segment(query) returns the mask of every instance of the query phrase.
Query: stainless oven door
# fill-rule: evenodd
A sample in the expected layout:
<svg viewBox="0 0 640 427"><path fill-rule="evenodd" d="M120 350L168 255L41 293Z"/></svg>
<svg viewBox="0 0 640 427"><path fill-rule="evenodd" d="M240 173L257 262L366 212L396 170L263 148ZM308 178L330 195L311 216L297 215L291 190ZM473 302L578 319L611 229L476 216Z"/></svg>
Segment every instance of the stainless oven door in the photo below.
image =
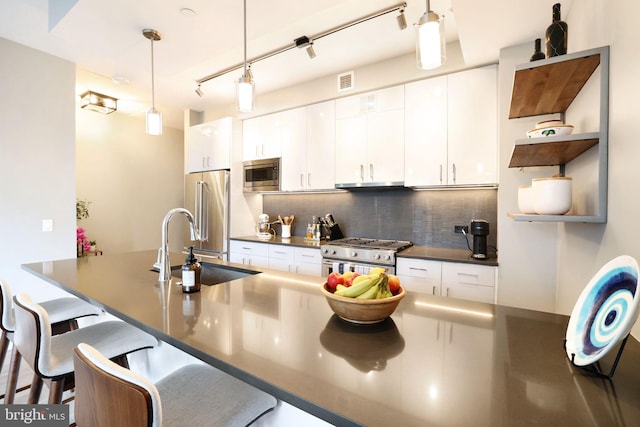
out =
<svg viewBox="0 0 640 427"><path fill-rule="evenodd" d="M368 274L371 268L385 268L387 274L395 274L395 266L391 265L386 265L362 263L354 263L328 259L323 257L322 266L322 276L325 277L331 273L336 271L342 274L347 271L352 271L364 274Z"/></svg>

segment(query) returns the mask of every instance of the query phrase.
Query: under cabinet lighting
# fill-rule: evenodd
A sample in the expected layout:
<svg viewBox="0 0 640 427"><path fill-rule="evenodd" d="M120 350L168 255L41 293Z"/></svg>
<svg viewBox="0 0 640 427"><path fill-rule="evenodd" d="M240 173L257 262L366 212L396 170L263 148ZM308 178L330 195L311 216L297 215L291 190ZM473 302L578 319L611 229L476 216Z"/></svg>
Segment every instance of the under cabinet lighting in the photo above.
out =
<svg viewBox="0 0 640 427"><path fill-rule="evenodd" d="M80 96L81 100L81 108L106 114L109 114L117 110L117 99L112 97L95 92L91 91L87 91Z"/></svg>

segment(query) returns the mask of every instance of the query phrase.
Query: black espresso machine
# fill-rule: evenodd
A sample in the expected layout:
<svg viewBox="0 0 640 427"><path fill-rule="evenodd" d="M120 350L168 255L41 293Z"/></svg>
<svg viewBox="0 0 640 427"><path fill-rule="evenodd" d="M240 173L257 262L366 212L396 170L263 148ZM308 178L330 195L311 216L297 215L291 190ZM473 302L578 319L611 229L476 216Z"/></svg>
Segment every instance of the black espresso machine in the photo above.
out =
<svg viewBox="0 0 640 427"><path fill-rule="evenodd" d="M490 233L490 229L489 222L485 220L481 219L471 220L470 228L470 232L473 236L473 242L472 257L478 259L487 259L487 237Z"/></svg>

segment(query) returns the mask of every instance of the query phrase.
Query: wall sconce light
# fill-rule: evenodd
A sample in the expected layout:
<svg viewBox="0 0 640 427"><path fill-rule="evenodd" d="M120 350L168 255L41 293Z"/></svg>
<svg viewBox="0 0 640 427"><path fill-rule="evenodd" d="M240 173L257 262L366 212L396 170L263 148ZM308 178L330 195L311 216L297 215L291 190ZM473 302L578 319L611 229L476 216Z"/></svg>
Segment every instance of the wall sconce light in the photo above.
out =
<svg viewBox="0 0 640 427"><path fill-rule="evenodd" d="M163 130L162 127L162 113L155 109L155 98L154 75L154 60L153 47L154 41L158 41L161 40L161 35L156 30L150 29L144 29L143 32L144 37L151 41L151 71L152 93L152 105L150 109L146 111L145 117L146 119L146 133L152 135L161 135Z"/></svg>
<svg viewBox="0 0 640 427"><path fill-rule="evenodd" d="M106 114L109 114L117 110L117 99L106 95L100 94L96 92L91 91L87 91L80 96L81 108Z"/></svg>
<svg viewBox="0 0 640 427"><path fill-rule="evenodd" d="M444 29L444 23L439 15L430 10L429 0L426 0L426 11L415 26L416 28L416 56L418 69L433 69L443 65L446 60Z"/></svg>

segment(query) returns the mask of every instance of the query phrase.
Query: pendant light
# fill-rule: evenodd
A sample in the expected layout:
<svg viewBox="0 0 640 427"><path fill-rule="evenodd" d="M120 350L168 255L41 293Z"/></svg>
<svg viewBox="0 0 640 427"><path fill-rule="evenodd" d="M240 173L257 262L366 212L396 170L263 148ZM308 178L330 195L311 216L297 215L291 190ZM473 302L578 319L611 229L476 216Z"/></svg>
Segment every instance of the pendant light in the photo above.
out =
<svg viewBox="0 0 640 427"><path fill-rule="evenodd" d="M154 74L154 60L153 47L154 41L158 41L161 40L161 35L156 30L150 29L143 29L143 36L151 41L151 72L152 94L152 105L150 109L146 111L145 117L146 119L146 133L152 135L162 135L162 113L155 109L155 97Z"/></svg>
<svg viewBox="0 0 640 427"><path fill-rule="evenodd" d="M417 67L421 69L433 69L443 65L446 60L446 56L444 30L444 21L439 15L430 10L429 0L426 0L426 11L415 26L416 28L416 51Z"/></svg>
<svg viewBox="0 0 640 427"><path fill-rule="evenodd" d="M252 112L254 105L254 94L255 86L252 74L250 69L250 65L247 64L247 42L246 19L246 0L244 0L244 12L243 10L244 18L244 73L239 79L236 86L237 94L236 92L237 108L239 112Z"/></svg>

